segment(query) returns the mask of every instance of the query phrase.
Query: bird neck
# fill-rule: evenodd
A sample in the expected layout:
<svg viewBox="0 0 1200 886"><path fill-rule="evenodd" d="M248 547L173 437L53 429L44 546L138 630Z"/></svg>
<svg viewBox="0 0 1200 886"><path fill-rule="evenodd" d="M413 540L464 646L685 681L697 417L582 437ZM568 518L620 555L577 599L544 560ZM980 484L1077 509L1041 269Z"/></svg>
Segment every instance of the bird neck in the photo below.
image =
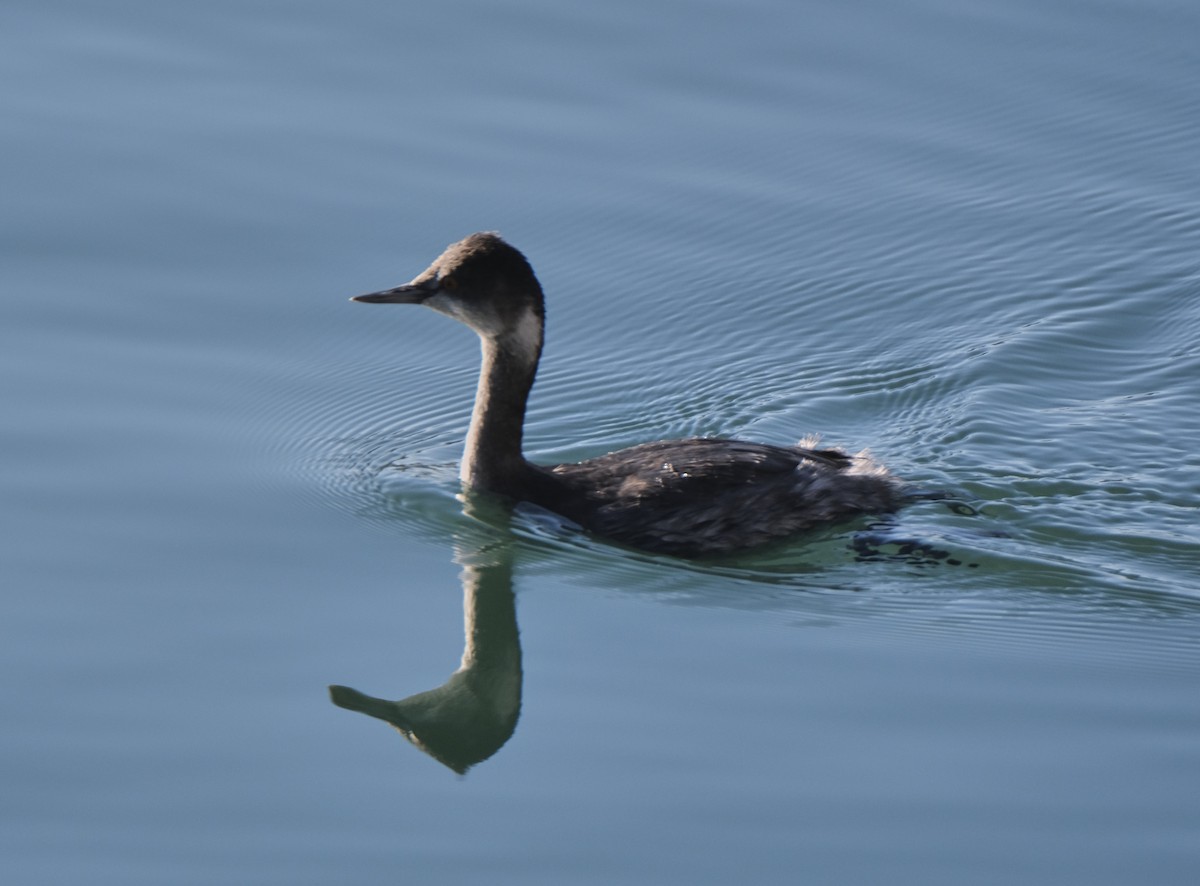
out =
<svg viewBox="0 0 1200 886"><path fill-rule="evenodd" d="M513 334L498 338L482 337L482 363L473 411L460 469L460 480L469 487L507 494L513 494L512 485L522 474L526 464L522 452L523 427L528 397L534 381L542 344L541 320L531 315Z"/></svg>

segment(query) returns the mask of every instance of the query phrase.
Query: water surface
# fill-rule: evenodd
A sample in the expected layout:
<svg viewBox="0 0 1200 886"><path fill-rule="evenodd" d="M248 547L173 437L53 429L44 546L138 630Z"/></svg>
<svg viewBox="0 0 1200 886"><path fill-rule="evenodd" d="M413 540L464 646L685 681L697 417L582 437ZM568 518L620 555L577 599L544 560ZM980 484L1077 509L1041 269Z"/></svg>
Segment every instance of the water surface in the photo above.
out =
<svg viewBox="0 0 1200 886"><path fill-rule="evenodd" d="M1175 2L618 2L595 8L549 3L150 4L10 3L0 18L0 103L5 119L1 364L4 726L1 867L6 882L187 883L470 882L523 883L1193 883L1200 866L1200 584L1200 388L1200 174L1195 11ZM410 279L452 239L496 228L531 257L549 297L549 338L526 432L531 456L559 462L658 437L719 433L787 444L807 434L873 454L914 483L950 496L742 558L692 564L619 550L536 513L464 512L454 472L473 392L478 348L469 332L427 311L350 305L346 297ZM463 602L482 586L494 613L510 598L519 630L487 634L521 702L517 722L464 777L378 723L329 704L327 683L394 700L443 685L463 653Z"/></svg>

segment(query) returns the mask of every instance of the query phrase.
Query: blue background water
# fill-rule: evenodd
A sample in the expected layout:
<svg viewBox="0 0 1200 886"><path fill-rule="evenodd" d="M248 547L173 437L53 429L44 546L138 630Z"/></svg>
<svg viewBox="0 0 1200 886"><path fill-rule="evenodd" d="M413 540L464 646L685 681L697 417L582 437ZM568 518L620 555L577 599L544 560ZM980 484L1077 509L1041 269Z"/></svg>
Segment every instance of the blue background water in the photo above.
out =
<svg viewBox="0 0 1200 886"><path fill-rule="evenodd" d="M1184 2L610 2L74 3L8 2L0 14L0 110L4 121L0 352L3 725L0 874L11 883L772 883L1194 883L1200 870L1200 455L1200 57L1200 10ZM550 297L550 335L528 425L530 454L558 462L661 436L715 433L788 443L807 433L873 453L901 475L955 497L912 507L884 526L844 526L761 556L700 566L628 553L523 512L509 531L462 513L453 470L473 392L478 348L467 331L426 311L348 305L346 296L409 280L449 242L477 229L498 229L530 256ZM462 641L462 561L510 538L525 672L521 720L505 747L461 779L377 723L328 704L328 682L395 698L439 685L456 666Z"/></svg>

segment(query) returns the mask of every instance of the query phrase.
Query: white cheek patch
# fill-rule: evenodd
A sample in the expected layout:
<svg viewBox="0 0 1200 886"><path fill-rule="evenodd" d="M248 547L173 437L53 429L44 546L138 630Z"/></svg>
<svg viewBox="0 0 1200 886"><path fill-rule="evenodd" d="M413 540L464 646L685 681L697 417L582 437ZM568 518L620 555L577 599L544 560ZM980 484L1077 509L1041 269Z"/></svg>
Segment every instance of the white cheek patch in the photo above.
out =
<svg viewBox="0 0 1200 886"><path fill-rule="evenodd" d="M542 338L542 321L532 309L523 312L514 329L507 338L508 345L515 354L526 361L534 361L539 356Z"/></svg>
<svg viewBox="0 0 1200 886"><path fill-rule="evenodd" d="M497 342L509 352L525 361L535 361L540 353L542 337L542 321L532 308L523 311L513 326L507 327L500 318L490 311L475 309L471 305L438 292L423 303L428 307L467 325L483 338Z"/></svg>
<svg viewBox="0 0 1200 886"><path fill-rule="evenodd" d="M482 311L473 311L461 301L447 296L440 292L425 301L425 305L438 312L465 324L474 330L481 336L489 338L495 336L500 332L499 325L495 318Z"/></svg>

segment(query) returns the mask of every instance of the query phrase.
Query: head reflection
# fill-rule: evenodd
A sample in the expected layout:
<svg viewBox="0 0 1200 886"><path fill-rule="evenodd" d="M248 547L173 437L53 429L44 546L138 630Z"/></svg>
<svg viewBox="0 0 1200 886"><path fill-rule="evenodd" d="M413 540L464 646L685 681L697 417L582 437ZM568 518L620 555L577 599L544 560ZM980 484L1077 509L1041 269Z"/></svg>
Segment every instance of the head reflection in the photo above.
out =
<svg viewBox="0 0 1200 886"><path fill-rule="evenodd" d="M460 667L441 686L394 701L373 697L344 686L330 686L331 701L341 707L363 713L391 724L414 745L459 774L493 755L513 735L520 711L522 682L521 653L512 584L512 545L507 539L481 549L465 553L460 545L457 561L461 563L464 597L465 647Z"/></svg>

